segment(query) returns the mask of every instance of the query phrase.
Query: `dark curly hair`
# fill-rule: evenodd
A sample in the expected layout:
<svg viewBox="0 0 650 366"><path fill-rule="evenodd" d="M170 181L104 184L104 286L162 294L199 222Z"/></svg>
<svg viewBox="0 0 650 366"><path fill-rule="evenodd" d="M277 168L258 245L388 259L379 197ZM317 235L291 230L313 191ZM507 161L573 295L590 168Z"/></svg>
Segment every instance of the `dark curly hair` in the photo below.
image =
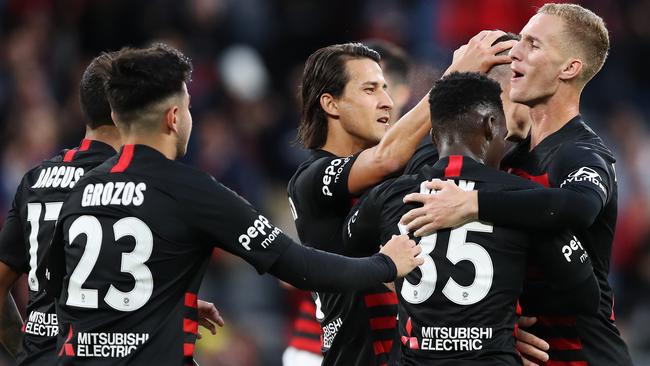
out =
<svg viewBox="0 0 650 366"><path fill-rule="evenodd" d="M468 131L476 127L471 119L463 118L469 113L475 111L481 107L486 107L503 114L502 102L500 98L501 88L497 82L482 74L465 72L464 73L454 72L435 82L429 96L431 119L434 132L443 134L455 131Z"/></svg>
<svg viewBox="0 0 650 366"><path fill-rule="evenodd" d="M345 87L349 80L345 64L346 60L367 58L379 63L380 59L379 54L360 43L347 43L329 46L317 50L307 59L303 73L301 87L301 104L302 110L300 123L298 129L298 139L304 147L311 149L318 148L324 145L327 135L327 117L320 104L320 98L325 92L337 97L341 96Z"/></svg>
<svg viewBox="0 0 650 366"><path fill-rule="evenodd" d="M85 116L86 124L89 128L94 129L103 125L114 125L111 116L111 110L104 87L111 65L115 53L102 53L91 61L91 62L85 70L82 76L79 89L81 109Z"/></svg>
<svg viewBox="0 0 650 366"><path fill-rule="evenodd" d="M162 100L183 90L183 84L190 81L192 69L192 65L189 58L176 49L164 44L158 43L148 48L140 49L122 49L112 62L106 86L107 95L112 109L115 113L126 116L139 111L154 103Z"/></svg>

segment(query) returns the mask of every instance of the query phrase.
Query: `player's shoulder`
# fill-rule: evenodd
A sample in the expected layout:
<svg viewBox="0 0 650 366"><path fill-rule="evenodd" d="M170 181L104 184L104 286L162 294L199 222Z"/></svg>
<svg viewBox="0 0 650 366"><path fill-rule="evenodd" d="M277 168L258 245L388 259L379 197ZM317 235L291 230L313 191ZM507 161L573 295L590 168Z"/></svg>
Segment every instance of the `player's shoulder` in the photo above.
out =
<svg viewBox="0 0 650 366"><path fill-rule="evenodd" d="M312 150L309 158L300 165L290 180L288 186L288 191L291 196L303 194L307 194L320 187L324 194L332 181L337 181L347 164L353 160L355 156L340 157L323 150Z"/></svg>

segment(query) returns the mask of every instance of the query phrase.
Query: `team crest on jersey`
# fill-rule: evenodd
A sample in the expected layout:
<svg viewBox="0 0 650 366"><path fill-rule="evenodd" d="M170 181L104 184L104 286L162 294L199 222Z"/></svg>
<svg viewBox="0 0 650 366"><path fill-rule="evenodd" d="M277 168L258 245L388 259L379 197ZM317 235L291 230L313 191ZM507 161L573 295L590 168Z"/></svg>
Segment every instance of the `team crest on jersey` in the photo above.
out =
<svg viewBox="0 0 650 366"><path fill-rule="evenodd" d="M594 169L587 167L582 167L568 175L567 179L564 180L560 185L561 188L566 184L576 182L588 182L593 184L597 186L603 193L607 194L607 191L602 182L602 179L598 173Z"/></svg>

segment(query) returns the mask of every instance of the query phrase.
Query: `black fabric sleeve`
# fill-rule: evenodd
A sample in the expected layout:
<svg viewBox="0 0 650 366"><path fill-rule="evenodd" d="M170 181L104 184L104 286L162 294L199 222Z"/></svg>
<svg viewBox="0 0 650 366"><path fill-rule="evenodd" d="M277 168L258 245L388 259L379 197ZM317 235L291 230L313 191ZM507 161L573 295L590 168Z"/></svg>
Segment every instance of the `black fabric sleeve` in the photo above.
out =
<svg viewBox="0 0 650 366"><path fill-rule="evenodd" d="M563 188L544 188L515 191L478 191L478 197L479 211L478 215L480 220L484 220L498 225L537 229L559 229L568 228L574 230L578 230L590 227L604 206L600 196L594 190L581 186Z"/></svg>
<svg viewBox="0 0 650 366"><path fill-rule="evenodd" d="M577 313L582 314L593 314L597 313L599 308L600 292L597 280L594 275L585 279L580 283L573 287L560 290L554 289L545 282L527 282L519 299L524 315L573 315Z"/></svg>
<svg viewBox="0 0 650 366"><path fill-rule="evenodd" d="M347 157L323 157L313 162L298 178L295 186L301 188L300 196L311 205L318 205L321 207L336 207L340 206L342 202L348 204L350 199L357 196L349 192L348 180L351 169L359 154Z"/></svg>
<svg viewBox="0 0 650 366"><path fill-rule="evenodd" d="M358 257L371 255L378 252L381 244L380 239L380 217L382 204L380 200L380 196L381 186L377 186L362 196L355 206L351 209L349 214L344 223L343 230L343 242L345 253Z"/></svg>
<svg viewBox="0 0 650 366"><path fill-rule="evenodd" d="M269 273L288 283L300 289L322 292L342 292L359 290L395 280L397 272L395 265L390 258L380 253L364 258L351 258L321 251L294 243L288 247L269 270Z"/></svg>
<svg viewBox="0 0 650 366"><path fill-rule="evenodd" d="M185 205L188 211L186 220L189 226L195 229L200 235L200 242L213 246L217 246L231 253L240 257L255 267L260 274L266 272L292 241L278 228L244 199L206 174L204 180L193 186L193 191L184 195Z"/></svg>
<svg viewBox="0 0 650 366"><path fill-rule="evenodd" d="M496 224L539 229L545 228L556 229L568 228L574 230L581 230L591 226L609 199L609 194L616 183L610 166L597 152L590 148L579 144L567 143L553 156L553 163L549 167L549 175L554 179L556 188L501 192L478 192L479 218Z"/></svg>
<svg viewBox="0 0 650 366"><path fill-rule="evenodd" d="M29 260L27 251L25 245L24 236L24 232L20 217L17 212L15 200L9 212L4 225L0 234L0 260L19 273L25 273L29 272Z"/></svg>
<svg viewBox="0 0 650 366"><path fill-rule="evenodd" d="M587 252L578 238L567 231L550 234L546 232L539 232L534 234L533 246L531 248L531 254L542 270L545 281L555 290L563 290L575 287L589 277L595 277L591 260Z"/></svg>

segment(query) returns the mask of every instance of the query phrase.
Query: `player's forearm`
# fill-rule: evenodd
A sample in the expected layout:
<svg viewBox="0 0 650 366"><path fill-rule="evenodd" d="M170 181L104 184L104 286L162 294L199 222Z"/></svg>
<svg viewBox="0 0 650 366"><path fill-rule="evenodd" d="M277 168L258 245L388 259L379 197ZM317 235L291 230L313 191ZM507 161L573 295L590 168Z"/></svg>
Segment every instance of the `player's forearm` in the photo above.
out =
<svg viewBox="0 0 650 366"><path fill-rule="evenodd" d="M387 176L400 170L404 167L415 151L420 141L427 135L431 128L430 121L430 114L427 94L419 103L392 126L388 130L378 145L370 149L373 155L373 159L379 167L382 167Z"/></svg>
<svg viewBox="0 0 650 366"><path fill-rule="evenodd" d="M4 299L0 299L0 306L2 307L0 310L0 341L11 356L15 358L20 348L23 335L21 330L22 326L22 319L12 296L6 292L2 291L5 294Z"/></svg>
<svg viewBox="0 0 650 366"><path fill-rule="evenodd" d="M527 283L520 299L520 303L525 314L534 315L564 315L587 314L593 314L597 313L599 307L600 293L599 287L595 276L589 276L579 284L573 287L561 290L553 289L546 283Z"/></svg>
<svg viewBox="0 0 650 366"><path fill-rule="evenodd" d="M558 188L545 189L541 188L528 190L500 192L478 192L479 219L502 225L538 229L562 229L567 228L575 230L580 230L591 226L602 208L602 202L596 194L588 191L575 191L570 189Z"/></svg>
<svg viewBox="0 0 650 366"><path fill-rule="evenodd" d="M371 257L361 258L351 258L338 255L295 244L289 246L273 265L268 272L286 282L300 289L327 292L341 292L358 290L394 280L397 273L396 268L391 259L382 254L376 254Z"/></svg>

